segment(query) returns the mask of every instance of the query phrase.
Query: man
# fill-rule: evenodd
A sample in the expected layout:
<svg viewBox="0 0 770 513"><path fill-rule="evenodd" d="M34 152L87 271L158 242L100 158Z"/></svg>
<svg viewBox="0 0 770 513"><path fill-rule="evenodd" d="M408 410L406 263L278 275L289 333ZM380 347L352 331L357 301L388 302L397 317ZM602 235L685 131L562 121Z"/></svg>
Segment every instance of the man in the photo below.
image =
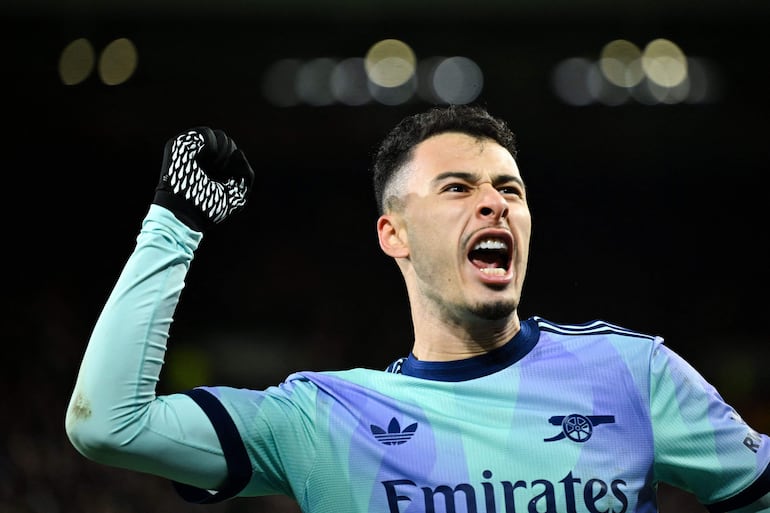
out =
<svg viewBox="0 0 770 513"><path fill-rule="evenodd" d="M516 161L515 139L505 123L478 106L436 108L404 119L382 142L374 167L375 193L381 215L376 223L381 249L398 264L406 284L414 328L413 351L384 370L356 369L333 372L300 372L263 391L208 386L157 398L155 393L172 318L194 253L204 233L244 207L254 174L243 154L224 133L203 127L190 130L167 142L159 186L132 253L93 330L67 412L66 429L71 442L86 457L105 464L163 476L173 481L186 501L215 502L238 496L284 494L294 498L305 512L623 513L656 511L656 485L663 481L691 492L713 512L770 512L770 439L750 428L695 370L655 337L599 321L563 326L538 317L520 320L517 311L527 265L531 226L526 189Z"/></svg>

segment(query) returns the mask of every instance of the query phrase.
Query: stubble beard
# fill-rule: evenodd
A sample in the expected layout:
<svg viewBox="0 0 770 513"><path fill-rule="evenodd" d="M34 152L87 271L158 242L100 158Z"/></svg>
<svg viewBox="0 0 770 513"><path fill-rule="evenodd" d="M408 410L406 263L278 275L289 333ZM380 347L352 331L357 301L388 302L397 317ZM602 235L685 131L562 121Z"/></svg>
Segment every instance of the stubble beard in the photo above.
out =
<svg viewBox="0 0 770 513"><path fill-rule="evenodd" d="M485 320L494 321L505 319L515 312L517 305L515 301L510 300L506 301L501 300L497 301L480 303L470 306L469 311L475 316Z"/></svg>

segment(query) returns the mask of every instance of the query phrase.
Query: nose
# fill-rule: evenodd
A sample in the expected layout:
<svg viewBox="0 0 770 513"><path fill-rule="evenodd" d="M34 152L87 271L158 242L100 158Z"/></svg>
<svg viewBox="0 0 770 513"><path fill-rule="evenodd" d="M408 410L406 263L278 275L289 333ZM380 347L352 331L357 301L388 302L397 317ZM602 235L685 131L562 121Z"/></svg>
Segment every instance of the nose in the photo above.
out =
<svg viewBox="0 0 770 513"><path fill-rule="evenodd" d="M480 197L477 206L477 215L482 218L487 218L497 220L506 218L508 214L508 202L502 194L490 184L483 184L480 188Z"/></svg>

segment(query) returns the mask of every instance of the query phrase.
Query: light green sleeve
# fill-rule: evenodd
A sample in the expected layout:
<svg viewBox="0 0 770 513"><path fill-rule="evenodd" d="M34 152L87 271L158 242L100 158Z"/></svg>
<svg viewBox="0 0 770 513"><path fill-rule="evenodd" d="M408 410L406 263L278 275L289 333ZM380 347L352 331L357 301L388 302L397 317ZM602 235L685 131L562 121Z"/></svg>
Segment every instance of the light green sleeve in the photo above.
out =
<svg viewBox="0 0 770 513"><path fill-rule="evenodd" d="M215 488L226 478L226 463L214 430L205 414L188 396L181 394L156 397L156 387L164 360L169 329L193 256L202 236L176 219L171 212L153 204L142 224L135 248L126 263L95 325L85 352L66 414L66 432L74 447L86 457L103 464L154 474L202 488Z"/></svg>
<svg viewBox="0 0 770 513"><path fill-rule="evenodd" d="M767 490L768 466L770 459L770 440L747 425L739 415L697 371L678 355L660 344L654 352L651 363L651 395L650 402L655 442L655 479L694 493L702 504L715 505L713 511L768 511L768 498L757 500L757 494ZM726 505L746 503L747 508L739 509Z"/></svg>

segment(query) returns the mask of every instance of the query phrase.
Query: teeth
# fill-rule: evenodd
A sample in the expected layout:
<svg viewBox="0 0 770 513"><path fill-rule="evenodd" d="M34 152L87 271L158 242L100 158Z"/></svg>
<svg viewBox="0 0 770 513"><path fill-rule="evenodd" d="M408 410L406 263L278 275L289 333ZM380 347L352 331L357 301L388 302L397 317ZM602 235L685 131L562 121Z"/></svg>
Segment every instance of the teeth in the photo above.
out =
<svg viewBox="0 0 770 513"><path fill-rule="evenodd" d="M484 268L480 269L480 271L486 274L490 275L494 275L501 276L505 275L506 270L503 268Z"/></svg>
<svg viewBox="0 0 770 513"><path fill-rule="evenodd" d="M507 250L508 248L507 244L501 240L495 239L486 239L479 242L475 245L473 249L476 250L482 249L489 250Z"/></svg>

